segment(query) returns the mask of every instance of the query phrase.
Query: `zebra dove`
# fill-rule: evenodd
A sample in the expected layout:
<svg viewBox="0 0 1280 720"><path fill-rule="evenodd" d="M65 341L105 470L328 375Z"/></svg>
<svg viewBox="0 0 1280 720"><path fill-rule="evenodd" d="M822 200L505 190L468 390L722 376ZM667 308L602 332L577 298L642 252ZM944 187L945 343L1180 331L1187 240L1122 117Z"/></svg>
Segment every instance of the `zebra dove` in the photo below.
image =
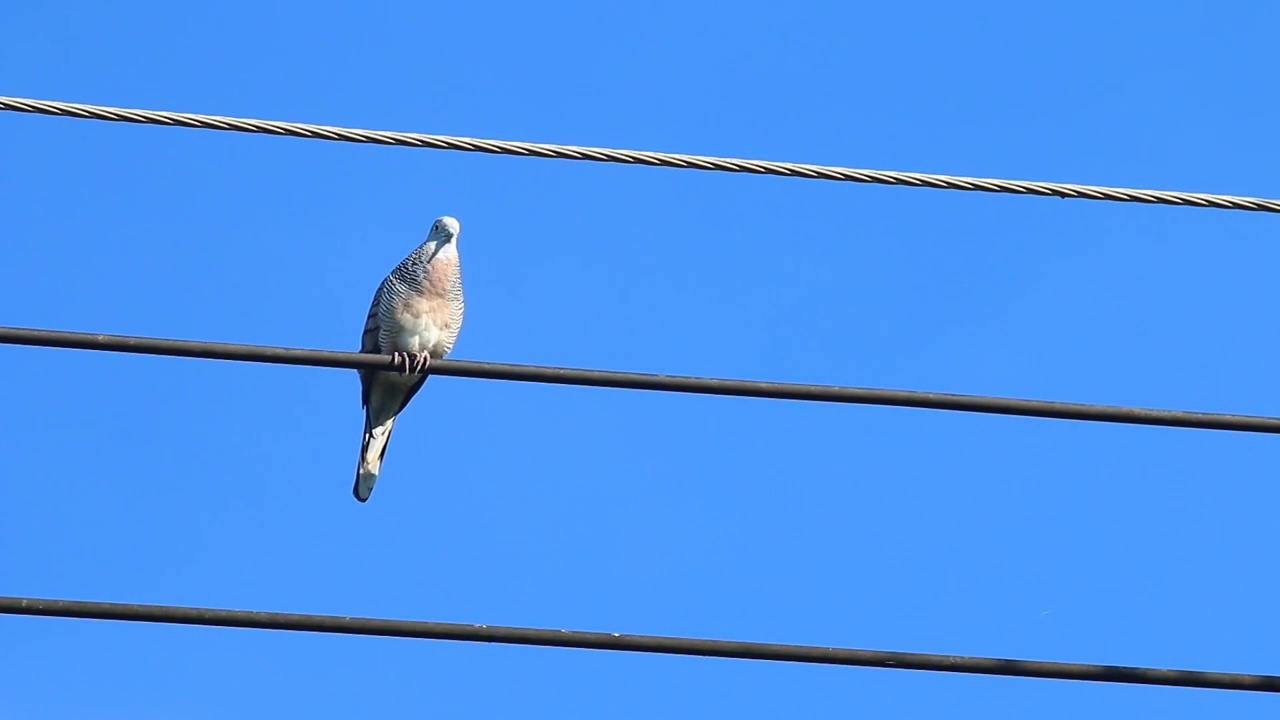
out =
<svg viewBox="0 0 1280 720"><path fill-rule="evenodd" d="M425 241L404 259L379 285L372 301L362 335L361 352L393 355L399 371L359 370L365 419L362 445L352 493L361 504L368 500L378 477L391 433L398 415L425 383L430 360L444 358L452 349L463 321L464 307L459 253L457 247L460 225L454 217L442 216L435 221Z"/></svg>

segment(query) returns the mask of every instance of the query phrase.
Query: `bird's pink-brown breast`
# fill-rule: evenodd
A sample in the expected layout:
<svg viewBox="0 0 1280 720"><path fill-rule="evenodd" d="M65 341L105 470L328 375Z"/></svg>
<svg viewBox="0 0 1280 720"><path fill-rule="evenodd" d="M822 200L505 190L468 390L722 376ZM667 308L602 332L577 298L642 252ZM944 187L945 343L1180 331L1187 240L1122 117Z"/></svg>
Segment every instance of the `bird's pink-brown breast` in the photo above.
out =
<svg viewBox="0 0 1280 720"><path fill-rule="evenodd" d="M421 291L408 293L399 300L394 311L397 322L393 332L392 344L402 351L413 352L424 352L438 358L446 354L456 339L459 329L459 316L450 295L450 290L460 269L457 257L437 257L432 262L429 271L425 274Z"/></svg>

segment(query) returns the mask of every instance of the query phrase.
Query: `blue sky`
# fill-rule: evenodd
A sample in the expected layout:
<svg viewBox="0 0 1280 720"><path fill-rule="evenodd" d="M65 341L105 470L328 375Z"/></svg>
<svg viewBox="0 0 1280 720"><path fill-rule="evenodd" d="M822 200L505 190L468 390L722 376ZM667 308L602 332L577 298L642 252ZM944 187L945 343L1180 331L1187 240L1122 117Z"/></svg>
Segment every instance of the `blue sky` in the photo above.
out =
<svg viewBox="0 0 1280 720"><path fill-rule="evenodd" d="M7 495L0 507L0 594L413 618L1276 674L1277 445L1270 436L434 378L401 418L372 502L362 507L349 496L362 420L354 372L0 346ZM1256 414L1280 414L1276 217L1261 214L978 194L368 146L0 113L0 209L6 224L0 266L0 324L354 350L374 287L442 213L459 217L468 311L455 358L988 394ZM727 155L887 169L1274 196L1276 100L1265 79L1280 60L1275 4L792 3L788 4L245 3L8 3L0 13L0 94L479 137ZM1273 717L1273 698L1237 693L436 642L0 617L0 707L12 718L387 717L802 717L853 713L926 718Z"/></svg>

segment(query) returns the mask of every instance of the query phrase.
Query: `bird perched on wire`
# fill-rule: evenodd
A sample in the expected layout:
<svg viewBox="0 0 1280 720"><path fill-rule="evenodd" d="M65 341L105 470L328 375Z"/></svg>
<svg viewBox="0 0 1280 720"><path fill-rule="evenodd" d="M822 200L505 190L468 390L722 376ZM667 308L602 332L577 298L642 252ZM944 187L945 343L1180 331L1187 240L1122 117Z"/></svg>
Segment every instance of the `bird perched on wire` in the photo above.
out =
<svg viewBox="0 0 1280 720"><path fill-rule="evenodd" d="M441 359L451 351L463 322L464 304L458 240L461 224L453 217L443 216L435 220L425 241L398 264L376 289L363 330L361 352L393 355L398 371L359 370L365 419L363 439L352 493L360 503L368 500L378 477L389 439L398 415L425 383L431 359Z"/></svg>

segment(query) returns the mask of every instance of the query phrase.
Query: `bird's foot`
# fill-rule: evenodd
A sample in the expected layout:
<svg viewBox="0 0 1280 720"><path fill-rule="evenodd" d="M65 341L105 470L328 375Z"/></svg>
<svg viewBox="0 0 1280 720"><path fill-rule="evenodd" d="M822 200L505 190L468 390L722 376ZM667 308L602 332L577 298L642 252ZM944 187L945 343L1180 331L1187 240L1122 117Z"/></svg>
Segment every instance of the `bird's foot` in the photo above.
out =
<svg viewBox="0 0 1280 720"><path fill-rule="evenodd" d="M393 364L399 367L402 366L401 375L416 374L420 374L428 367L430 358L427 354L414 352L407 353L403 352L395 352L392 354L393 360Z"/></svg>

